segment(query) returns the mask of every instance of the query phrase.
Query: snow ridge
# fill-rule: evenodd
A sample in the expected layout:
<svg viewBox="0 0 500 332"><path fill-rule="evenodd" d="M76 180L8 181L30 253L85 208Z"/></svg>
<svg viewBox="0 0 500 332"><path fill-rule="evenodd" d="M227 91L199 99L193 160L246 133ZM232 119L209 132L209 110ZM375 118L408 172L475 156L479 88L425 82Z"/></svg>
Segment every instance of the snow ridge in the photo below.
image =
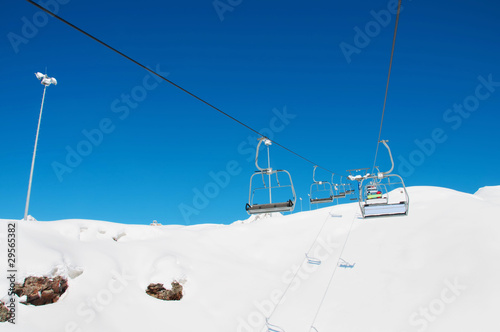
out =
<svg viewBox="0 0 500 332"><path fill-rule="evenodd" d="M46 222L18 222L19 281L28 276L68 277L69 288L57 303L39 307L18 305L17 324L0 323L5 331L128 331L162 329L174 331L265 331L265 320L271 315L270 322L288 332L309 331L313 322L317 331L499 331L500 325L497 319L500 271L495 264L500 258L500 224L497 219L500 209L500 186L482 188L472 195L437 187L409 187L410 216L360 219L358 203L343 204L290 215L253 216L246 220L227 225L167 226L129 225L89 220L65 220ZM182 284L185 296L179 301L160 301L144 293L150 283L170 284L175 280ZM0 220L0 249L4 252L8 220ZM5 277L0 279L0 299L6 301L8 282ZM306 253L320 260L322 264L307 264ZM339 268L340 261L356 264L351 268ZM1 271L7 271L5 259L0 262Z"/></svg>

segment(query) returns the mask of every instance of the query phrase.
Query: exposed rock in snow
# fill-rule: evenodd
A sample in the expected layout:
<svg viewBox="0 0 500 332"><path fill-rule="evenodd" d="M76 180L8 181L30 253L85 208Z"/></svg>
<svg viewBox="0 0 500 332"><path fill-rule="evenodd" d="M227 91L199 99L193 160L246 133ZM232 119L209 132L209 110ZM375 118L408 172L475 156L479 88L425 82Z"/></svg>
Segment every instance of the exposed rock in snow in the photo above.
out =
<svg viewBox="0 0 500 332"><path fill-rule="evenodd" d="M176 281L171 282L172 290L167 290L162 283L153 284L153 283L148 286L146 293L151 296L157 298L161 300L172 301L177 301L182 299L183 295L182 290L183 292L183 286Z"/></svg>
<svg viewBox="0 0 500 332"><path fill-rule="evenodd" d="M62 294L68 289L68 283L66 279L60 276L56 277L53 279L45 277L35 277L31 276L31 277L26 278L23 284L16 284L15 289L15 293L20 297L25 296L27 297L26 302L22 302L20 303L34 305L36 306L49 304L57 302Z"/></svg>
<svg viewBox="0 0 500 332"><path fill-rule="evenodd" d="M11 314L9 310L4 304L4 303L0 301L0 322L5 322L9 320L11 316Z"/></svg>

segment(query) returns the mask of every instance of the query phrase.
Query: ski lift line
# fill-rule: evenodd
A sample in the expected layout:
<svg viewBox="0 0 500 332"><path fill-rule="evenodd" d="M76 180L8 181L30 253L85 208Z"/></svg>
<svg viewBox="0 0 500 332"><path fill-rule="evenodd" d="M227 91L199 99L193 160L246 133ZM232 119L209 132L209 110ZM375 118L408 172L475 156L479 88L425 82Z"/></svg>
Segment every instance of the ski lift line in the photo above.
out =
<svg viewBox="0 0 500 332"><path fill-rule="evenodd" d="M301 263L297 269L296 270L292 278L289 283L285 289L285 290L271 312L267 318L266 316L266 324L270 324L268 322L271 318L280 304L286 294L290 288L290 287L297 276L297 275L305 261L307 260L307 257L304 257Z"/></svg>
<svg viewBox="0 0 500 332"><path fill-rule="evenodd" d="M334 206L332 206L332 207L329 211L327 216L323 222L323 223L320 229L310 247L307 252L308 255L312 250L320 235L323 231L324 228L326 224L326 221L330 218L331 214L330 214L334 208Z"/></svg>
<svg viewBox="0 0 500 332"><path fill-rule="evenodd" d="M314 328L314 325L319 314L321 308L323 304L334 277L338 267L338 264L336 264L333 272L328 283L322 298L318 307L317 311L311 324L311 328ZM352 227L356 218L356 214L355 214L352 219L350 227L344 243L342 248L340 252L340 256L338 257L342 257L345 248L352 230Z"/></svg>
<svg viewBox="0 0 500 332"><path fill-rule="evenodd" d="M152 74L165 81L189 95L194 98L218 112L239 124L260 136L264 137L283 149L296 156L313 165L317 164L305 157L294 151L275 141L268 138L257 130L254 129L248 125L227 113L205 100L156 72L130 57L113 47L87 32L78 27L42 6L31 0L25 0L28 2L67 25L90 38L114 52L132 62ZM333 173L332 171L327 168L318 165L318 166L328 172Z"/></svg>
<svg viewBox="0 0 500 332"><path fill-rule="evenodd" d="M381 136L383 124L385 111L388 92L389 85L392 66L394 52L397 32L402 0L399 0L398 3L397 15L396 17L394 33L392 47L389 67L387 80L384 100L382 113L380 126L379 131L375 156L373 165L372 169L372 173L373 173L375 166L377 158L379 147Z"/></svg>
<svg viewBox="0 0 500 332"><path fill-rule="evenodd" d="M277 308L278 307L294 281L303 264L308 260L308 255L312 250L317 241L325 226L327 220L329 219L331 211L335 208L333 206L329 211L327 216L323 222L323 223L320 229L310 247L301 263L295 272L293 276L279 300L272 311L266 319L267 323L269 319L270 320Z"/></svg>

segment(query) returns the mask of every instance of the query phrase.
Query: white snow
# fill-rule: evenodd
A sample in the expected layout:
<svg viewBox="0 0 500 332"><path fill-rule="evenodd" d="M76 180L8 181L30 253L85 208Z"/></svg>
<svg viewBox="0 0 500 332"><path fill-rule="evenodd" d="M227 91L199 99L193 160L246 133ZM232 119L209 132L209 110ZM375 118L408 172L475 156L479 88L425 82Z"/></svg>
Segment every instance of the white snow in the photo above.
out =
<svg viewBox="0 0 500 332"><path fill-rule="evenodd" d="M488 186L486 187L480 188L474 195L482 199L491 203L498 204L500 204L500 193L499 186Z"/></svg>
<svg viewBox="0 0 500 332"><path fill-rule="evenodd" d="M265 318L270 316L270 322L287 332L300 331L321 331L381 331L388 332L433 331L499 331L500 262L500 186L482 188L474 195L437 187L411 187L409 216L361 220L357 202L283 216L279 215L256 216L228 225L164 226L130 225L88 220L65 220L46 222L18 222L18 281L29 275L69 277L69 289L57 303L38 307L18 304L16 324L0 323L2 331L190 331L265 331ZM148 283L164 283L167 288L174 279L184 285L184 298L180 301L161 301L144 294ZM0 220L0 249L6 257L7 220ZM8 282L3 273L0 282L0 299L6 300ZM321 265L307 264L305 253L321 261ZM343 269L337 265L340 258L356 266ZM6 258L0 261L0 271L7 271ZM286 289L282 304L275 306Z"/></svg>

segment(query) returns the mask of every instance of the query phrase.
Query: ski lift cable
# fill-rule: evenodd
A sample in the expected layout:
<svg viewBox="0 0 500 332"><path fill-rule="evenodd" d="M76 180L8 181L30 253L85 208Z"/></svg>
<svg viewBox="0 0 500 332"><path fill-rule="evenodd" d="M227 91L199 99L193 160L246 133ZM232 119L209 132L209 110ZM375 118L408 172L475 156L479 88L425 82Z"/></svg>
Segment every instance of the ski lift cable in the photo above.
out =
<svg viewBox="0 0 500 332"><path fill-rule="evenodd" d="M398 0L398 6L396 18L395 25L393 40L389 67L387 80L384 100L382 113L379 131L376 150L374 161L372 169L372 173L374 171L378 153L381 137L384 118L387 98L389 85L392 66L394 52L397 32L400 13L402 0Z"/></svg>
<svg viewBox="0 0 500 332"><path fill-rule="evenodd" d="M288 291L293 282L297 276L298 273L302 267L302 266L307 260L307 254L309 254L313 248L323 230L327 220L330 218L331 214L330 214L334 207L334 205L329 211L327 216L324 221L320 229L310 247L305 257L295 272L295 273L280 298L276 303L275 307L274 308L267 318L267 321L271 319L277 308L281 303L282 300Z"/></svg>
<svg viewBox="0 0 500 332"><path fill-rule="evenodd" d="M311 324L311 328L315 328L314 325L319 314L321 308L325 299L332 282L338 267L338 264L336 263L335 267L328 283L322 298L318 307L317 311ZM352 230L352 227L357 217L356 213L352 219L350 227L344 243L342 248L340 252L340 256L338 257L342 257L345 248Z"/></svg>
<svg viewBox="0 0 500 332"><path fill-rule="evenodd" d="M309 159L275 141L270 139L248 125L232 116L224 111L198 96L149 68L113 47L87 32L78 27L42 6L31 0L25 0L33 5L67 25L90 38L114 52L130 61L177 88L206 105L225 116L241 125L260 136L264 137L285 150L311 164L316 165L328 172L333 173L332 171L315 163Z"/></svg>

